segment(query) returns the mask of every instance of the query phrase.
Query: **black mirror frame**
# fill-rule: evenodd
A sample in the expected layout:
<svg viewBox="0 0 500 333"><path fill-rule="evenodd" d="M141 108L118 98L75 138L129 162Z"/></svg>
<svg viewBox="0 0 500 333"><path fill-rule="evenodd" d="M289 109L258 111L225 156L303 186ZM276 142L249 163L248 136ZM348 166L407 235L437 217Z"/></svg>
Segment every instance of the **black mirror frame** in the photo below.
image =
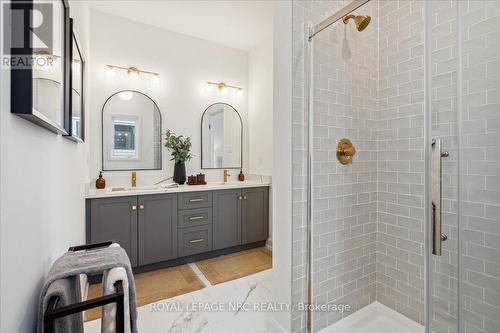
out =
<svg viewBox="0 0 500 333"><path fill-rule="evenodd" d="M202 115L201 120L201 132L200 130L201 138L201 169L209 170L232 169L242 169L243 167L243 124L241 116L235 107L227 103L222 102L218 102L210 105L206 108ZM235 111L239 118L240 122L241 129L240 134L241 138L240 139L240 166L236 166L216 168L208 168L203 166L203 119L208 109L213 106L219 104L225 105L230 107Z"/></svg>
<svg viewBox="0 0 500 333"><path fill-rule="evenodd" d="M70 121L70 97L71 93L70 74L70 55L69 51L71 42L69 11L69 5L67 0L61 0L64 10L64 20L63 24L64 30L63 65L63 122L62 127L51 119L38 113L33 113L33 71L32 67L22 68L11 67L11 113L15 114L57 134L67 135L69 133ZM11 4L11 8L21 7L24 9L33 9L34 5L34 0L12 0ZM29 31L33 19L32 15L29 15L29 20L24 20L23 32ZM20 54L13 49L11 52L13 56L26 54ZM33 56L33 48L31 46L26 50L31 51L29 55Z"/></svg>
<svg viewBox="0 0 500 333"><path fill-rule="evenodd" d="M130 89L125 89L116 92L110 95L106 100L103 105L101 112L101 164L102 170L107 172L112 171L131 171L135 170L140 171L159 170L163 170L163 144L162 139L163 135L162 130L162 115L161 110L156 103L151 97L144 93L136 90ZM160 164L158 168L153 168L149 169L145 168L120 169L105 169L104 166L104 113L105 107L108 101L114 96L127 91L137 93L142 95L150 99L153 103L158 111L159 116L160 136L160 155L159 153Z"/></svg>
<svg viewBox="0 0 500 333"><path fill-rule="evenodd" d="M74 31L74 25L73 20L74 19L70 18L70 39L71 39L69 51L71 61L70 62L70 77L69 75L70 89L71 93L69 95L69 102L70 109L69 113L68 134L63 135L68 139L82 144L85 140L85 100L84 102L85 94L84 78L85 72L85 61L82 54L79 44ZM73 84L73 65L72 67L73 56L72 58L74 47L78 53L81 64L80 68L81 86L81 103L80 107L81 111L81 138L75 135L72 121L73 115L73 97L72 93L73 89L72 82Z"/></svg>

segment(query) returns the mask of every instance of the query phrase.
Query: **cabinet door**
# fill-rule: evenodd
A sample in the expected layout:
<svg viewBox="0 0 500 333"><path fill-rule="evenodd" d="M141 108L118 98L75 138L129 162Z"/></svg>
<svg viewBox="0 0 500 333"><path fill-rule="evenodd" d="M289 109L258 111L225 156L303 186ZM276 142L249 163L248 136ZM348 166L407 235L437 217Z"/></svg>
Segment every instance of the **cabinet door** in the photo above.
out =
<svg viewBox="0 0 500 333"><path fill-rule="evenodd" d="M177 194L157 194L149 195L139 196L138 201L138 227L139 233L138 241L139 247L138 251L139 265L146 265L176 258L177 256Z"/></svg>
<svg viewBox="0 0 500 333"><path fill-rule="evenodd" d="M127 196L125 197L119 197L96 199L91 199L90 210L90 242L93 243L111 240L120 244L126 251L133 267L137 266L137 196Z"/></svg>
<svg viewBox="0 0 500 333"><path fill-rule="evenodd" d="M244 244L260 241L267 240L268 234L268 218L269 214L268 209L269 202L268 201L268 188L249 188L247 189L243 189L242 193L243 197L242 214L242 235Z"/></svg>
<svg viewBox="0 0 500 333"><path fill-rule="evenodd" d="M241 233L241 190L237 189L233 190L213 191L213 250L225 248L242 244Z"/></svg>

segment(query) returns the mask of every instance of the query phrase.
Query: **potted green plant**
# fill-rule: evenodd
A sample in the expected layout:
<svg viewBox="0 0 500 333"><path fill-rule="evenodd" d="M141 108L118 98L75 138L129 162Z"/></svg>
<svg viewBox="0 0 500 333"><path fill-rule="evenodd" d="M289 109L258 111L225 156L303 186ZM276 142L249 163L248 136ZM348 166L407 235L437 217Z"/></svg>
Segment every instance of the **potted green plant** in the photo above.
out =
<svg viewBox="0 0 500 333"><path fill-rule="evenodd" d="M191 141L191 137L185 137L182 135L177 135L173 132L167 128L165 135L164 145L171 153L172 158L175 162L174 173L173 178L174 182L182 185L186 182L186 177L185 162L190 160L192 158L191 149L192 144Z"/></svg>

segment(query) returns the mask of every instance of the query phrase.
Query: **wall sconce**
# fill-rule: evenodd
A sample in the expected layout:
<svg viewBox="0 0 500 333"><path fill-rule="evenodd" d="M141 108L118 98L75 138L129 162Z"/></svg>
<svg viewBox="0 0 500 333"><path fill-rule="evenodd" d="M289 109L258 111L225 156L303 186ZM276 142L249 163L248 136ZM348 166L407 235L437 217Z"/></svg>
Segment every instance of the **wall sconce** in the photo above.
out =
<svg viewBox="0 0 500 333"><path fill-rule="evenodd" d="M139 78L140 74L144 74L151 75L151 81L152 85L159 85L159 78L160 74L156 72L153 72L140 69L136 67L125 67L114 65L109 65L108 63L106 70L106 77L110 79L114 78L116 74L116 69L122 70L126 71L129 77L132 81L137 81Z"/></svg>
<svg viewBox="0 0 500 333"><path fill-rule="evenodd" d="M218 88L221 95L227 95L229 91L229 89L236 90L236 95L239 97L243 96L243 88L226 84L223 82L218 83L209 81L207 81L207 84L206 89L208 92L212 92L216 86Z"/></svg>

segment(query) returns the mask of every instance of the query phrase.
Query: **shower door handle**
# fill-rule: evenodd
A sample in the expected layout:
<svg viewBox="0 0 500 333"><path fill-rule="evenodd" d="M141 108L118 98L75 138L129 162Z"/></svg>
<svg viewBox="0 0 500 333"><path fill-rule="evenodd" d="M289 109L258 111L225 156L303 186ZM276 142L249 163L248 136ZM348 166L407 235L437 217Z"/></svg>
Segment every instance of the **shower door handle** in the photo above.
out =
<svg viewBox="0 0 500 333"><path fill-rule="evenodd" d="M431 193L432 237L432 254L439 256L442 254L441 213L441 187L442 167L441 158L448 155L441 152L441 139L432 139L431 168Z"/></svg>

